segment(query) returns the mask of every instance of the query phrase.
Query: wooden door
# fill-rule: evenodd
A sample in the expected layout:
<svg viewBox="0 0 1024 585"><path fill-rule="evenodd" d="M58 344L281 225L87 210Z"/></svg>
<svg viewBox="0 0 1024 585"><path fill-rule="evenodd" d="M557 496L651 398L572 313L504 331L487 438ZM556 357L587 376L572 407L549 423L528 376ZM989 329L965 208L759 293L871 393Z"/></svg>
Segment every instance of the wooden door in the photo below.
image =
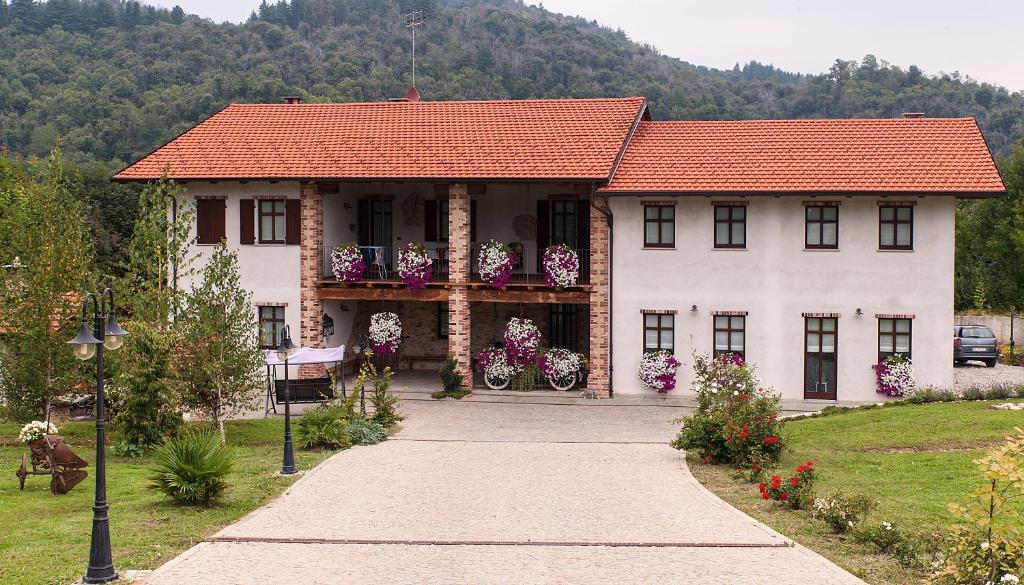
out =
<svg viewBox="0 0 1024 585"><path fill-rule="evenodd" d="M805 381L804 394L807 399L837 400L837 321L836 317L805 317L805 337L804 342L805 354L804 377Z"/></svg>

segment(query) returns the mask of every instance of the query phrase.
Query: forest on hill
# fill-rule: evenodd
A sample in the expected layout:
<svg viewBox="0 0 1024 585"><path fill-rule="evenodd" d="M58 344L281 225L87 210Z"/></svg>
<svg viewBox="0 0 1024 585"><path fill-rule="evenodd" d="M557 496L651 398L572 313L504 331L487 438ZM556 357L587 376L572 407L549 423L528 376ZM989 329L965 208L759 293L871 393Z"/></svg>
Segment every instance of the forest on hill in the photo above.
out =
<svg viewBox="0 0 1024 585"><path fill-rule="evenodd" d="M135 188L107 184L110 172L136 159L230 102L277 102L285 95L302 95L309 101L378 101L401 95L411 82L410 39L402 14L423 9L427 20L417 34L417 87L430 100L644 95L656 120L839 117L892 117L911 110L933 116L976 116L994 153L1007 156L1024 135L1024 95L954 73L925 72L912 65L903 69L869 54L859 61L837 60L827 73L812 75L792 73L753 61L724 71L691 64L630 40L625 33L583 19L559 15L517 0L295 0L263 3L244 24L218 24L175 9L158 9L133 0L0 0L0 148L9 159L7 169L23 164L22 159L44 156L59 142L65 162L73 167L103 262L115 268L120 244L129 236L135 213ZM980 297L990 306L1009 306L1024 297L999 283L980 284L973 279L1001 278L991 266L974 265L958 283L958 306L971 306Z"/></svg>

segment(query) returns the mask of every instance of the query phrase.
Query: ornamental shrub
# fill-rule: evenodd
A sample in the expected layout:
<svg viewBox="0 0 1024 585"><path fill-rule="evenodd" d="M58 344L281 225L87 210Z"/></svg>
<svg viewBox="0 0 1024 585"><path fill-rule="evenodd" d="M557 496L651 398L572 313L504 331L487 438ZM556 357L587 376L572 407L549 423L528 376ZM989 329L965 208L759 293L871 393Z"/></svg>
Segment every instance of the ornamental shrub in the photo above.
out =
<svg viewBox="0 0 1024 585"><path fill-rule="evenodd" d="M835 533L845 533L850 531L858 525L875 506L875 502L866 496L858 495L849 496L837 491L825 498L814 499L814 517L824 521Z"/></svg>
<svg viewBox="0 0 1024 585"><path fill-rule="evenodd" d="M449 353L439 371L443 392L454 392L461 389L464 381L464 377L457 369L457 362L453 354Z"/></svg>
<svg viewBox="0 0 1024 585"><path fill-rule="evenodd" d="M855 539L861 542L874 545L881 553L892 553L900 543L905 540L903 533L896 527L889 522L883 521L878 524L866 527L855 534Z"/></svg>
<svg viewBox="0 0 1024 585"><path fill-rule="evenodd" d="M672 446L699 454L703 462L711 464L726 464L745 467L757 464L761 466L778 460L785 444L779 433L780 397L759 385L753 369L736 356L720 356L716 358L694 355L696 379L693 385L698 397L698 407L692 416L681 419L682 427Z"/></svg>
<svg viewBox="0 0 1024 585"><path fill-rule="evenodd" d="M388 366L379 374L371 361L365 361L362 366L355 385L359 388L364 388L367 383L373 384L373 389L370 398L374 411L370 419L384 428L389 429L404 419L402 415L398 413L397 408L398 398L389 391L392 381L393 372Z"/></svg>
<svg viewBox="0 0 1024 585"><path fill-rule="evenodd" d="M216 432L202 431L169 438L154 450L156 466L152 468L149 488L157 490L180 504L209 506L222 497L229 485L226 479L233 468L233 456L231 451L220 442L220 437Z"/></svg>
<svg viewBox="0 0 1024 585"><path fill-rule="evenodd" d="M795 473L788 481L777 475L772 475L768 482L759 482L758 489L763 499L777 501L792 509L801 509L813 503L813 487L815 474L812 461L808 460L805 464L797 466Z"/></svg>
<svg viewBox="0 0 1024 585"><path fill-rule="evenodd" d="M296 424L298 443L302 449L346 449L350 447L353 441L348 432L348 425L342 417L342 412L339 408L326 405L321 405L306 411Z"/></svg>
<svg viewBox="0 0 1024 585"><path fill-rule="evenodd" d="M948 509L962 522L950 529L947 539L947 547L931 578L932 583L953 585L981 583L1015 583L1024 573L1024 546L1022 542L1020 515L1014 505L1024 497L1024 430L1017 428L1018 435L975 462L985 482L959 504L949 504Z"/></svg>
<svg viewBox="0 0 1024 585"><path fill-rule="evenodd" d="M388 437L386 429L376 422L360 419L350 421L347 425L347 431L353 445L373 445L385 441Z"/></svg>
<svg viewBox="0 0 1024 585"><path fill-rule="evenodd" d="M176 433L183 423L183 417L176 407L171 385L168 381L171 376L170 359L171 346L168 334L144 322L132 322L131 331L122 350L115 356L121 373L117 376L116 397L111 406L115 414L112 418L112 429L121 443L143 449L160 444L168 433ZM133 456L136 452L128 447L122 447L119 454Z"/></svg>

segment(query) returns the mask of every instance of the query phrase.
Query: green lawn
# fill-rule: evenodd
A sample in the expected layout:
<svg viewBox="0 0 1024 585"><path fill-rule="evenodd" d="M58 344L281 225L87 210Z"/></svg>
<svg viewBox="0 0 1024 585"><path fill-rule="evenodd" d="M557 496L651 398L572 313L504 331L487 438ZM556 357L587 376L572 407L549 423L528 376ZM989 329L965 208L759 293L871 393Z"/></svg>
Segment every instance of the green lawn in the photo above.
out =
<svg viewBox="0 0 1024 585"><path fill-rule="evenodd" d="M973 461L1024 425L1023 412L988 410L993 401L903 406L856 411L823 417L786 421L783 432L790 448L779 463L783 474L791 474L795 466L811 458L817 471L817 493L825 494L832 489L872 495L879 503L868 522L890 521L906 532L944 532L953 520L945 504L958 501L982 482ZM690 457L690 465L699 480L730 503L873 583L918 582L925 573L903 569L890 559L853 542L849 538L832 535L805 512L785 512L759 499L756 487L733 479L728 468L703 466Z"/></svg>
<svg viewBox="0 0 1024 585"><path fill-rule="evenodd" d="M154 568L281 493L295 479L273 477L281 465L283 422L279 420L228 421L227 438L235 453L235 471L230 479L232 486L222 504L208 509L185 507L165 501L158 492L147 489L150 458L124 459L107 455L107 478L114 560L117 570ZM25 491L19 491L15 472L27 448L17 443L18 424L2 423L0 429L0 582L6 585L25 584L68 584L83 574L87 564L94 485L94 468L88 467L89 476L67 495L51 496L47 476L29 476ZM74 451L92 464L95 460L95 432L93 422L59 424L60 431ZM295 451L299 469L312 468L332 453L308 451Z"/></svg>

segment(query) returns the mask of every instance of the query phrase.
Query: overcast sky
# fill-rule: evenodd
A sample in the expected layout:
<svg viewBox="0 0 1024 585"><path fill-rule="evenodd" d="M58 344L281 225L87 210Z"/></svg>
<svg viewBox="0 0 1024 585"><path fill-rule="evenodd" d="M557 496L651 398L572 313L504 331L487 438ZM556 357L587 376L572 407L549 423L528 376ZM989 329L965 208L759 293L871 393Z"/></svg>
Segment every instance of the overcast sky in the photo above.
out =
<svg viewBox="0 0 1024 585"><path fill-rule="evenodd" d="M914 63L930 74L958 71L979 80L1005 86L1014 91L1024 90L1024 46L1020 42L1024 11L1023 0L627 0L547 0L542 3L548 10L585 17L610 27L623 29L633 40L655 46L663 53L700 65L725 68L754 59L794 72L815 73L825 72L836 58L858 59L869 53L904 68ZM259 4L261 0L146 0L152 4L166 6L181 5L186 11L219 21L243 21ZM425 32L423 42L429 42L429 30Z"/></svg>

